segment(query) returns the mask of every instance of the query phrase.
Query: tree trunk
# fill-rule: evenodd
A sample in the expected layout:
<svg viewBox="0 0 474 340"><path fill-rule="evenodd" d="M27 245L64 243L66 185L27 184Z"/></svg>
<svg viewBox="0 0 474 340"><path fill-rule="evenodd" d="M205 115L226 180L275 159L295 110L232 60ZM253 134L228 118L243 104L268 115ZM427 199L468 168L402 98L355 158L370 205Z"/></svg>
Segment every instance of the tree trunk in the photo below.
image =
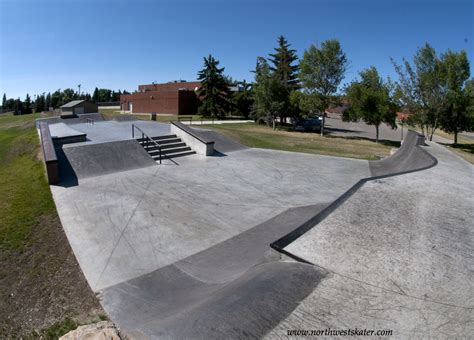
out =
<svg viewBox="0 0 474 340"><path fill-rule="evenodd" d="M322 137L324 136L324 132L325 120L325 114L323 113L322 117L322 121L320 130L321 136Z"/></svg>
<svg viewBox="0 0 474 340"><path fill-rule="evenodd" d="M275 124L276 117L275 116L272 120L273 129L274 131L276 127Z"/></svg>
<svg viewBox="0 0 474 340"><path fill-rule="evenodd" d="M458 140L458 132L456 129L454 132L454 146L457 146Z"/></svg>
<svg viewBox="0 0 474 340"><path fill-rule="evenodd" d="M435 123L432 129L431 134L429 140L432 141L433 135L437 127L437 116L435 119Z"/></svg>
<svg viewBox="0 0 474 340"><path fill-rule="evenodd" d="M379 125L377 125L375 126L376 130L376 143L380 142L379 141Z"/></svg>

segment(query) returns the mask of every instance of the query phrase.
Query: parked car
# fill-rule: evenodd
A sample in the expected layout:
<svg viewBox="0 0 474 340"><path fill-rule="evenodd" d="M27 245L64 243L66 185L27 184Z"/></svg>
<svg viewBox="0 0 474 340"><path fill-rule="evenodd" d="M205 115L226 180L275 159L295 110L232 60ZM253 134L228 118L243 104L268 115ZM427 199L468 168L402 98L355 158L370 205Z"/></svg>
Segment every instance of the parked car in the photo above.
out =
<svg viewBox="0 0 474 340"><path fill-rule="evenodd" d="M321 124L322 118L320 117L316 117L318 118L300 118L295 120L293 124L294 124L294 129L297 131L320 131Z"/></svg>

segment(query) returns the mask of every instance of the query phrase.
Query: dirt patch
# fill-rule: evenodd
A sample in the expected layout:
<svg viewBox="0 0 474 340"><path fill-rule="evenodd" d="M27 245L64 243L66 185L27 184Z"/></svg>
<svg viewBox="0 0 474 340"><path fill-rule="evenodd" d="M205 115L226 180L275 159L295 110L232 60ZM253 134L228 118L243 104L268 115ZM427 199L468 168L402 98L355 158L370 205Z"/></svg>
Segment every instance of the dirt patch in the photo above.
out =
<svg viewBox="0 0 474 340"><path fill-rule="evenodd" d="M16 252L9 250L0 250L0 301L0 338L18 337L28 335L35 331L39 331L65 319L71 319L80 324L95 322L105 314L96 297L88 285L80 269L57 216L40 216L28 240L28 247L22 252Z"/></svg>

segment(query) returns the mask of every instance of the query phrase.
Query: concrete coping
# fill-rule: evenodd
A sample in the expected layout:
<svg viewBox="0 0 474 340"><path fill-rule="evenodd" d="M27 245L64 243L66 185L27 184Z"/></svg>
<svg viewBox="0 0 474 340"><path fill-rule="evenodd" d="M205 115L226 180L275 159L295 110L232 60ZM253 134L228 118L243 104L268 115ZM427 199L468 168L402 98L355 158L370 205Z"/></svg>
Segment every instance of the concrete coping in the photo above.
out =
<svg viewBox="0 0 474 340"><path fill-rule="evenodd" d="M171 133L175 134L179 137L190 147L198 154L209 156L214 153L214 141L209 139L204 135L184 124L180 122L171 122Z"/></svg>
<svg viewBox="0 0 474 340"><path fill-rule="evenodd" d="M39 122L38 126L40 134L41 143L46 167L46 172L49 184L53 184L59 182L59 173L58 160L53 141L51 135L48 123L44 122Z"/></svg>
<svg viewBox="0 0 474 340"><path fill-rule="evenodd" d="M44 157L44 161L47 163L53 162L57 161L57 156L55 150L54 145L50 131L49 126L46 122L39 122L39 127L41 139L41 141Z"/></svg>

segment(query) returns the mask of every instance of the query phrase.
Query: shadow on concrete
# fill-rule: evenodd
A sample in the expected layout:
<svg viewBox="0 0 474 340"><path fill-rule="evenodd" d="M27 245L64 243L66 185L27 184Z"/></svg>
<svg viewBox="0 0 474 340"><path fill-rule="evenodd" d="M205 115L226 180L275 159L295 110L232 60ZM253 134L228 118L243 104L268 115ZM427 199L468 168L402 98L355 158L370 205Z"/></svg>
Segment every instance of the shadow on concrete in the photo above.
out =
<svg viewBox="0 0 474 340"><path fill-rule="evenodd" d="M78 186L78 178L72 166L64 152L62 145L55 145L55 149L58 160L59 171L59 175L60 181L55 186L69 187Z"/></svg>
<svg viewBox="0 0 474 340"><path fill-rule="evenodd" d="M132 338L161 338L184 339L191 338L214 339L245 338L261 338L281 321L288 317L301 301L311 293L324 277L323 273L313 266L294 262L270 262L253 267L237 279L225 284L211 284L198 280L172 265L166 267L144 276L107 289L103 296L108 301L121 302L107 307L109 311L124 333Z"/></svg>
<svg viewBox="0 0 474 340"><path fill-rule="evenodd" d="M461 144L459 143L455 145L452 143L438 143L444 146L461 150L468 153L474 154L474 144Z"/></svg>
<svg viewBox="0 0 474 340"><path fill-rule="evenodd" d="M325 129L325 133L326 131L329 135L332 132L350 133L356 133L354 134L362 133L362 131L346 129L338 128L334 128L328 127L326 124Z"/></svg>
<svg viewBox="0 0 474 340"><path fill-rule="evenodd" d="M228 156L226 154L221 152L217 150L214 150L213 154L209 156L212 157L224 157Z"/></svg>

